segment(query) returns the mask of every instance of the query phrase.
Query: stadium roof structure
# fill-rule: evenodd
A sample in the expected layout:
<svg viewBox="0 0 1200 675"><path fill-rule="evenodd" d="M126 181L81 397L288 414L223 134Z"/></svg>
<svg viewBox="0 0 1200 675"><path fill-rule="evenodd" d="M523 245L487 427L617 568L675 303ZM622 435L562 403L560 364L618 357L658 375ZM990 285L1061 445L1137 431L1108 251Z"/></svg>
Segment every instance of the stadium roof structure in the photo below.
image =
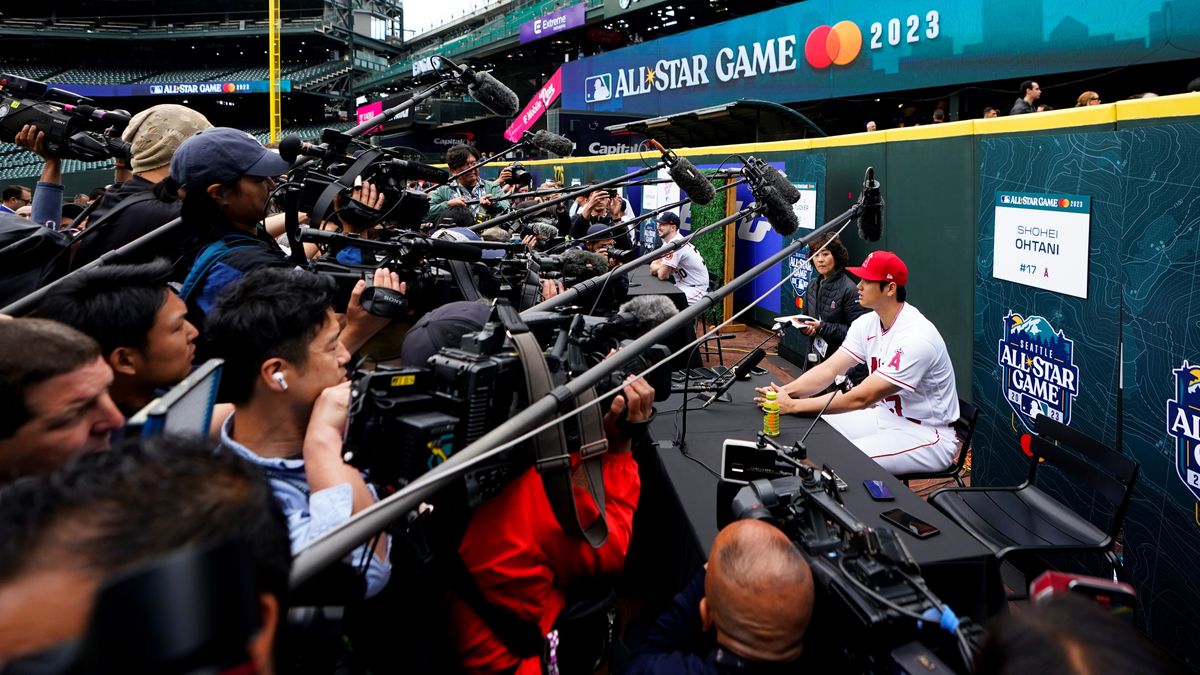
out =
<svg viewBox="0 0 1200 675"><path fill-rule="evenodd" d="M604 127L612 133L630 132L651 136L670 147L697 147L752 142L765 142L828 135L804 115L786 106L771 102L751 99L741 99L729 103Z"/></svg>

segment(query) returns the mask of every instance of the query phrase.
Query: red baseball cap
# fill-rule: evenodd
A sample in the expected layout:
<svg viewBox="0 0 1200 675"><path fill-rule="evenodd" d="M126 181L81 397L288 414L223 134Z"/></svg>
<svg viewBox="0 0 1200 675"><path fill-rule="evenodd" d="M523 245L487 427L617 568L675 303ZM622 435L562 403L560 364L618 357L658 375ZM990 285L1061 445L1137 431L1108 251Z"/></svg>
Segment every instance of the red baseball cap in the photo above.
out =
<svg viewBox="0 0 1200 675"><path fill-rule="evenodd" d="M893 282L900 286L906 286L908 272L906 264L894 253L887 251L876 251L868 254L861 267L847 267L846 269L861 279L869 281L884 281Z"/></svg>

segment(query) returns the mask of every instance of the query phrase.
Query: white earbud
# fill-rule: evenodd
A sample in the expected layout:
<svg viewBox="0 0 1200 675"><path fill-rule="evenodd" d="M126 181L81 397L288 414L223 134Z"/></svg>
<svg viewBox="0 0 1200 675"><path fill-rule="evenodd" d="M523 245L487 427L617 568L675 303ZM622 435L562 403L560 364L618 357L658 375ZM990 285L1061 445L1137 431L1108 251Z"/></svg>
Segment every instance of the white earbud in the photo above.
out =
<svg viewBox="0 0 1200 675"><path fill-rule="evenodd" d="M288 388L288 384L282 372L276 372L272 374L272 378L285 392Z"/></svg>

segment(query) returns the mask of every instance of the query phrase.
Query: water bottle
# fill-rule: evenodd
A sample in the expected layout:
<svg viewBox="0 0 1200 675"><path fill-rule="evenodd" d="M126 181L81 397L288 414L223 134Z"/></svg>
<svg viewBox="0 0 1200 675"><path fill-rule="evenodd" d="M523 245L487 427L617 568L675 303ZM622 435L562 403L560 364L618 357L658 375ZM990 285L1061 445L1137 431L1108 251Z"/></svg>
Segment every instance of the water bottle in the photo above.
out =
<svg viewBox="0 0 1200 675"><path fill-rule="evenodd" d="M780 406L777 400L777 393L774 391L768 391L765 395L765 402L763 405L763 433L770 437L777 437L781 434L780 425Z"/></svg>

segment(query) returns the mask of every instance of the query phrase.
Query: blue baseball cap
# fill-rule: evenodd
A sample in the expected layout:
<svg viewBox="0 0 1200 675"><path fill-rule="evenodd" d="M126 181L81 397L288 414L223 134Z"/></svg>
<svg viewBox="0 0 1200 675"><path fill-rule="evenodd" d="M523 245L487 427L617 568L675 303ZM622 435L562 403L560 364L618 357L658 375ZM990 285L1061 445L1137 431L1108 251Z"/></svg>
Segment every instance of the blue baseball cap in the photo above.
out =
<svg viewBox="0 0 1200 675"><path fill-rule="evenodd" d="M170 177L181 186L199 187L203 188L216 183L229 183L243 176L266 177L283 175L291 168L291 164L274 152L264 147L250 134L233 128L215 127L198 132L183 142L173 156L170 163Z"/></svg>
<svg viewBox="0 0 1200 675"><path fill-rule="evenodd" d="M679 227L681 222L679 216L669 211L663 212L665 213L660 214L657 220L658 223L668 223Z"/></svg>

